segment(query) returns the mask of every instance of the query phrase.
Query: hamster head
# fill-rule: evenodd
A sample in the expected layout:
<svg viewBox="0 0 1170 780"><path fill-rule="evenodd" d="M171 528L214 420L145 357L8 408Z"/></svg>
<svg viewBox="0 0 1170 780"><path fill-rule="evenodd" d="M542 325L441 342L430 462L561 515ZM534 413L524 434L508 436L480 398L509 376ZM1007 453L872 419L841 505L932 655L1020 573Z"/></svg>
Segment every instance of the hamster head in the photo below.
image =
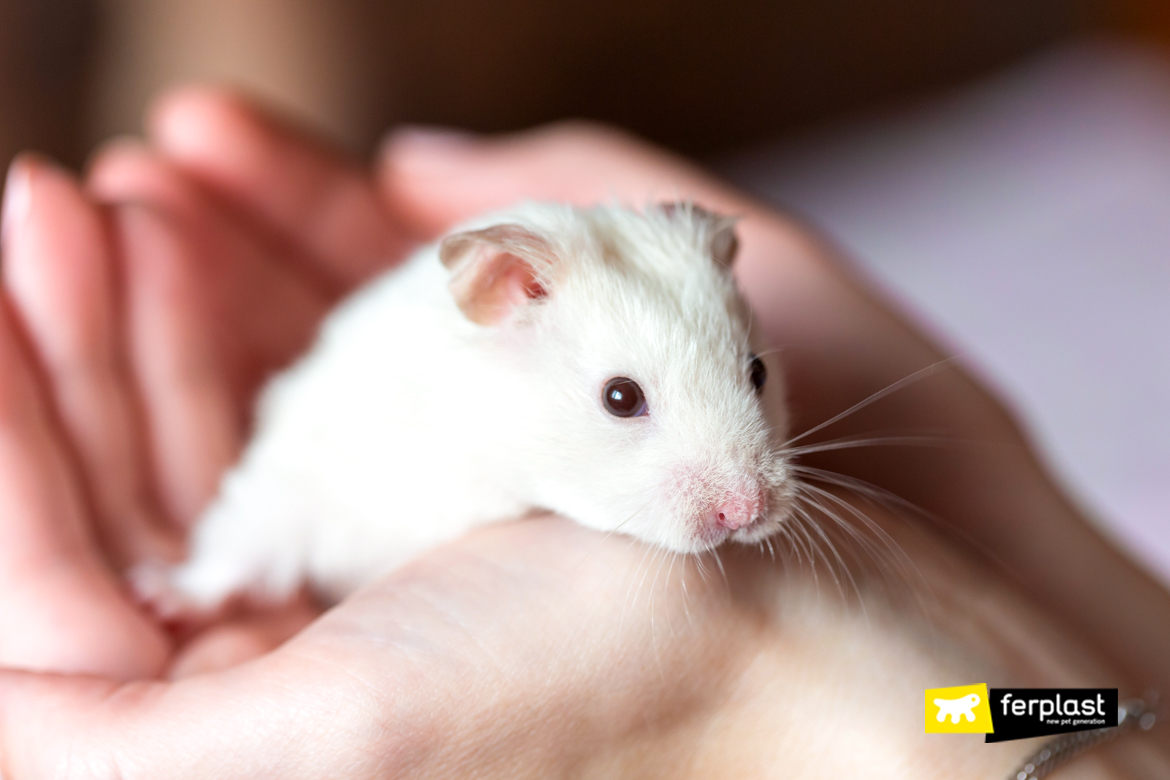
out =
<svg viewBox="0 0 1170 780"><path fill-rule="evenodd" d="M443 240L439 257L451 273L450 290L463 315L479 325L474 337L507 368L502 396L517 399L501 409L515 433L507 438L514 451L499 454L518 461L525 489L537 504L601 531L619 531L674 551L693 552L711 548L728 539L753 544L776 532L788 516L792 493L788 463L778 450L787 426L777 365L759 356L750 334L751 316L730 272L737 245L733 221L690 204L659 205L640 213L612 205L585 210L548 204L529 204L479 221Z"/></svg>

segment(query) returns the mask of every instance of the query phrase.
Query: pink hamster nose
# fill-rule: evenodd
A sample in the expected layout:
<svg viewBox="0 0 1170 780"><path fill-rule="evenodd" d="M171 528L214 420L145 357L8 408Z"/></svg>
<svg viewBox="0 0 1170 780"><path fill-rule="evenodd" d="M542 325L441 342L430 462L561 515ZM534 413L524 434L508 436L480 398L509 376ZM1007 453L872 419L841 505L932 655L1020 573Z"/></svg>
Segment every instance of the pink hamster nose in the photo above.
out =
<svg viewBox="0 0 1170 780"><path fill-rule="evenodd" d="M708 527L722 528L732 531L751 524L761 514L763 507L762 493L758 489L747 494L741 493L730 493L709 512L706 519Z"/></svg>

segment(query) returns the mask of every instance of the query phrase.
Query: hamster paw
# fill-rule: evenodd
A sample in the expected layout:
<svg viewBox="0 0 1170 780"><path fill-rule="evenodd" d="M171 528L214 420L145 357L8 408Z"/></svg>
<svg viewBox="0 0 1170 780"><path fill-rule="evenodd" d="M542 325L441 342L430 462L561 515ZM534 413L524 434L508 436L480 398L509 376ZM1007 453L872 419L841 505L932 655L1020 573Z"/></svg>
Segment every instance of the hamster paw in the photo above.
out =
<svg viewBox="0 0 1170 780"><path fill-rule="evenodd" d="M127 571L126 576L131 592L137 602L163 621L173 621L181 618L205 613L209 611L206 606L199 603L181 590L176 584L174 576L177 567L159 560L146 560L135 565Z"/></svg>

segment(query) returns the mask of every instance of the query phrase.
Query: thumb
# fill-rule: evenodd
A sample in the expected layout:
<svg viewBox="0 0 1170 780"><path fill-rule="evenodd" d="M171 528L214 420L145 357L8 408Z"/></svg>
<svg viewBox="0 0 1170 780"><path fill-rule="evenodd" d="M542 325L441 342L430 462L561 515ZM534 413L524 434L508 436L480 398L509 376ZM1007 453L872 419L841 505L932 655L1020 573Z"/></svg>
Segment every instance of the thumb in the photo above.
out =
<svg viewBox="0 0 1170 780"><path fill-rule="evenodd" d="M512 135L483 139L452 131L404 128L390 134L384 143L378 161L379 183L396 217L420 238L429 239L458 221L526 199L551 200L587 204L614 198L637 205L654 200L696 199L712 209L741 214L753 208L748 201L691 163L616 129L581 121L555 124Z"/></svg>
<svg viewBox="0 0 1170 780"><path fill-rule="evenodd" d="M279 652L222 672L197 675L176 682L146 680L124 683L90 677L0 671L0 776L7 780L31 780L68 776L71 780L215 778L229 780L262 777L323 777L346 765L351 778L381 776L386 753L376 746L398 731L384 731L378 713L360 675L321 673L320 667L305 668L296 657L282 660Z"/></svg>
<svg viewBox="0 0 1170 780"><path fill-rule="evenodd" d="M149 686L149 683L121 686L114 681L101 678L0 670L0 776L6 780L20 780L65 775L83 779L123 775L113 752L114 741L106 738L108 729L117 722L110 717L112 696L121 688Z"/></svg>

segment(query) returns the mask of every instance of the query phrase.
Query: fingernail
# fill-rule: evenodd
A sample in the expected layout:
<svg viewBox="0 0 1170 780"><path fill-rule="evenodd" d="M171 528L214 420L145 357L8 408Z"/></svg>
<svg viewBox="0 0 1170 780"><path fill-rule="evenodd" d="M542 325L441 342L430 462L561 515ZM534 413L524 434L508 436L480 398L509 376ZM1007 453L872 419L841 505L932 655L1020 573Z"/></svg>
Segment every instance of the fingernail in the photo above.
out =
<svg viewBox="0 0 1170 780"><path fill-rule="evenodd" d="M31 172L29 163L18 157L10 166L5 183L3 204L0 216L0 246L7 248L18 230L27 220L31 207Z"/></svg>
<svg viewBox="0 0 1170 780"><path fill-rule="evenodd" d="M418 125L404 125L393 130L385 136L380 146L380 156L384 156L392 150L398 151L404 148L410 152L435 153L459 152L472 147L480 140L480 136L473 132L456 128Z"/></svg>

